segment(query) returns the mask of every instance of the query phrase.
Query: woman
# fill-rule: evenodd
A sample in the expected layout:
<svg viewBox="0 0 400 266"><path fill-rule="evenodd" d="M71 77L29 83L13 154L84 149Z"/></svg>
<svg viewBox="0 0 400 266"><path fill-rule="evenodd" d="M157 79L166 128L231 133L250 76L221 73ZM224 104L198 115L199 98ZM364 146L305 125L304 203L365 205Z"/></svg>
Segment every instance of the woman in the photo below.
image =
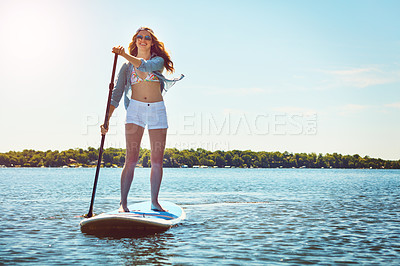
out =
<svg viewBox="0 0 400 266"><path fill-rule="evenodd" d="M151 29L147 27L140 27L133 37L129 47L129 55L122 46L113 47L112 52L124 57L129 62L122 65L112 95L109 119L113 112L118 106L123 93L125 94L124 100L127 112L125 128L126 142L126 157L124 166L121 177L121 199L119 212L129 212L127 205L127 198L134 174L135 167L139 158L140 143L147 124L149 133L151 149L151 174L150 178L151 188L151 208L156 211L167 211L158 203L158 196L163 174L163 158L166 141L166 137L168 125L166 111L163 99L162 94L177 81L183 78L183 74L179 79L168 80L161 74L164 68L169 72L173 74L174 68L169 55L166 51L163 43L158 40ZM107 130L101 125L101 130L102 134L106 134Z"/></svg>

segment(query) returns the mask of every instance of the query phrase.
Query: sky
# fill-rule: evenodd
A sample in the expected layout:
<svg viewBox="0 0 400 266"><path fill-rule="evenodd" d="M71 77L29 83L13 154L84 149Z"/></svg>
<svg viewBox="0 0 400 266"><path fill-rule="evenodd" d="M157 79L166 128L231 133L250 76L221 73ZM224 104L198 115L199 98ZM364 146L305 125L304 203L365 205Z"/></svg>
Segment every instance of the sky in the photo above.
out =
<svg viewBox="0 0 400 266"><path fill-rule="evenodd" d="M292 1L287 0L201 1L43 0L0 0L0 152L19 151L24 149L47 150L65 150L71 148L100 147L99 125L103 124L113 60L112 47L118 45L128 46L133 35L140 26L149 26L166 46L174 63L176 78L182 73L186 77L167 92L164 98L168 113L169 127L167 141L167 148L185 149L274 151L300 153L335 153L366 156L391 160L400 160L400 16L400 1L342 0L314 0ZM106 140L106 147L125 148L124 128L125 110L122 104L114 113ZM142 148L149 148L148 134L144 134ZM119 57L118 70L125 59Z"/></svg>

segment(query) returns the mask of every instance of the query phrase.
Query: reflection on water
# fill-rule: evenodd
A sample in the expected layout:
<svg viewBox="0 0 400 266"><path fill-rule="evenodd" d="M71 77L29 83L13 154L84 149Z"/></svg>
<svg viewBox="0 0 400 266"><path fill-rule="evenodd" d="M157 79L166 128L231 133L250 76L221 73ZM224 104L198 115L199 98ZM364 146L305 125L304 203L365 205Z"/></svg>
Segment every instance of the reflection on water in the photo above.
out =
<svg viewBox="0 0 400 266"><path fill-rule="evenodd" d="M172 237L169 233L165 233L161 235L151 236L140 238L129 239L123 242L123 246L126 250L123 257L127 264L138 264L142 263L161 264L168 264L168 253L165 251L168 250L168 239L171 239Z"/></svg>
<svg viewBox="0 0 400 266"><path fill-rule="evenodd" d="M400 264L400 170L363 170L251 169L166 169L160 197L183 206L188 216L184 223L163 233L131 238L96 237L82 234L79 229L80 215L84 214L89 206L94 169L0 169L0 199L2 211L0 237L0 264L35 262L39 264L95 264L239 264L251 265L288 263L293 264L335 264L339 263L378 264ZM120 169L102 169L97 190L94 212L99 213L116 209L119 201L119 179ZM149 169L137 169L130 196L130 202L148 200L149 194Z"/></svg>

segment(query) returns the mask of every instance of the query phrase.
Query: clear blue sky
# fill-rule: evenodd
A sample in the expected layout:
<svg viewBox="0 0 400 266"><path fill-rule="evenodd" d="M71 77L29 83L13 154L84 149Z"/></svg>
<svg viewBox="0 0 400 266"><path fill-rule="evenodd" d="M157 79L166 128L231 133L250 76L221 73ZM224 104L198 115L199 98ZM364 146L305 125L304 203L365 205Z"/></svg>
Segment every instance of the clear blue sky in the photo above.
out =
<svg viewBox="0 0 400 266"><path fill-rule="evenodd" d="M29 148L38 150L98 147L100 141L99 126L103 121L113 58L111 48L115 45L127 46L138 26L151 26L170 52L178 75L184 73L186 78L174 86L165 96L170 126L167 146L180 149L201 147L210 150L248 149L252 150L354 154L389 159L400 159L400 19L400 1L339 0L331 1L173 1L61 1L0 0L0 96L1 102L0 113L1 129L0 152ZM124 147L124 109L122 105L115 113L106 142L107 147ZM149 148L148 135L144 135L143 148ZM125 59L119 58L119 67Z"/></svg>

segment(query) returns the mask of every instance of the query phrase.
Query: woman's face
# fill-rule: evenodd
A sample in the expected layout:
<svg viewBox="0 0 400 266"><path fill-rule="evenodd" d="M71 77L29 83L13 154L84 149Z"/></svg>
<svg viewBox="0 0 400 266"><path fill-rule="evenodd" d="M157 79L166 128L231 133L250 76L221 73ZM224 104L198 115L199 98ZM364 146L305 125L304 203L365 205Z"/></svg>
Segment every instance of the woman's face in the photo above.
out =
<svg viewBox="0 0 400 266"><path fill-rule="evenodd" d="M142 31L140 31L136 37L136 44L139 50L140 49L147 50L151 48L152 44L152 38L149 32L148 32L144 30Z"/></svg>

